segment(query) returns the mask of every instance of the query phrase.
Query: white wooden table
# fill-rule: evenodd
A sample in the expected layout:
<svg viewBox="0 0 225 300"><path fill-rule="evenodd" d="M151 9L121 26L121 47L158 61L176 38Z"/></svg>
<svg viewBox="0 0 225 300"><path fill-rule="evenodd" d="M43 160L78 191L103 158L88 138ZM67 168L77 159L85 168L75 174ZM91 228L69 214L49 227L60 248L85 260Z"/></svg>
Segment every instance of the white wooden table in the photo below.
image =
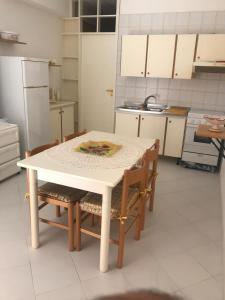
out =
<svg viewBox="0 0 225 300"><path fill-rule="evenodd" d="M31 226L31 240L33 248L39 248L39 220L37 190L37 180L41 180L84 190L101 194L102 196L102 214L101 235L100 258L100 271L105 273L108 269L109 235L110 235L110 220L111 198L112 188L116 186L121 180L125 169L131 168L144 153L146 149L151 147L155 144L155 139L146 139L122 137L114 134L106 133L96 131L92 131L84 135L26 159L19 161L17 165L29 170L30 180L30 204ZM71 150L81 142L90 140L104 140L122 143L122 149L118 151L115 155L110 158L100 158L106 161L106 165L94 166L90 161L90 165L82 165L82 158L87 158L87 154L78 153ZM123 161L116 167L116 163L120 157L125 160L129 156L128 162L123 163ZM92 159L96 163L94 156L89 155L88 159ZM74 158L74 163L67 157ZM77 167L76 161L80 161Z"/></svg>

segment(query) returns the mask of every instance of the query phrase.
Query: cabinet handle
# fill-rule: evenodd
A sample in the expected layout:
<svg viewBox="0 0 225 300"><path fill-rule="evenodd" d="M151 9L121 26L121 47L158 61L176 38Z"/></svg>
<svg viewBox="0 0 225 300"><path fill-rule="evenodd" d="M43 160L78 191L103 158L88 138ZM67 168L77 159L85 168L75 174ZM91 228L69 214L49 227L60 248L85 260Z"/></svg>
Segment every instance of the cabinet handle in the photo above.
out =
<svg viewBox="0 0 225 300"><path fill-rule="evenodd" d="M169 119L169 123L172 123L171 119L170 121Z"/></svg>
<svg viewBox="0 0 225 300"><path fill-rule="evenodd" d="M143 120L144 120L143 116L142 119Z"/></svg>
<svg viewBox="0 0 225 300"><path fill-rule="evenodd" d="M144 74L144 72L141 72L141 74Z"/></svg>
<svg viewBox="0 0 225 300"><path fill-rule="evenodd" d="M138 117L136 117L136 120L138 120Z"/></svg>
<svg viewBox="0 0 225 300"><path fill-rule="evenodd" d="M150 72L147 72L148 75L150 75Z"/></svg>
<svg viewBox="0 0 225 300"><path fill-rule="evenodd" d="M200 59L200 56L198 56L197 59Z"/></svg>
<svg viewBox="0 0 225 300"><path fill-rule="evenodd" d="M175 73L175 76L178 76L178 73Z"/></svg>

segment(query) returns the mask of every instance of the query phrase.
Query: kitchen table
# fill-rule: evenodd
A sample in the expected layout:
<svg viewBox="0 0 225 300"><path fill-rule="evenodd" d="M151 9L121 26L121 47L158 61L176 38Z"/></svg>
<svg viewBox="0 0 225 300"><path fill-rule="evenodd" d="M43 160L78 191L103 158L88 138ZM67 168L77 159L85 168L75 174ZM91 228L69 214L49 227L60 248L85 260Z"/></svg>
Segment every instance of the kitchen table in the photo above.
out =
<svg viewBox="0 0 225 300"><path fill-rule="evenodd" d="M125 169L130 169L144 153L147 149L152 147L155 143L155 139L130 138L121 136L114 134L97 131L92 131L84 135L66 142L42 152L29 158L19 161L18 166L28 169L30 179L29 183L30 197L31 233L31 242L33 248L39 248L39 221L38 204L37 189L39 180L50 182L101 194L103 203L102 204L101 243L100 248L100 271L105 273L108 269L108 262L110 223L111 197L112 189L121 181ZM105 157L76 152L74 149L83 142L91 141L109 141L116 144L122 145L121 149L111 157Z"/></svg>

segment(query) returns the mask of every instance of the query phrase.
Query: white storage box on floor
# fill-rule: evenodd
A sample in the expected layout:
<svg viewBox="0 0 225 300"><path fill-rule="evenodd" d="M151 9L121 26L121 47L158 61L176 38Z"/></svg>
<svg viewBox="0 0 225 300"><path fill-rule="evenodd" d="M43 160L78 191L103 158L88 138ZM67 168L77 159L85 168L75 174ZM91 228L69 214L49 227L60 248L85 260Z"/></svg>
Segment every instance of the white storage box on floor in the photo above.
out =
<svg viewBox="0 0 225 300"><path fill-rule="evenodd" d="M20 168L16 165L17 161L20 160L19 139L19 135L18 126L13 124L11 124L4 122L0 122L0 181L1 181L15 174L20 172Z"/></svg>

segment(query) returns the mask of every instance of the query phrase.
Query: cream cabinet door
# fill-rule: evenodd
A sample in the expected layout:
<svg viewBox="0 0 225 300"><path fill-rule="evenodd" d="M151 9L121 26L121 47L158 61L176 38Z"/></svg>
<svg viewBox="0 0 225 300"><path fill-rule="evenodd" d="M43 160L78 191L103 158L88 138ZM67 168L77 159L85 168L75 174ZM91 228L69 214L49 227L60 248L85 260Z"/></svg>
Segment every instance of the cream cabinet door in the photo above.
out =
<svg viewBox="0 0 225 300"><path fill-rule="evenodd" d="M192 77L192 73L194 57L195 52L196 38L196 34L179 34L177 38L176 57L175 57L174 78L177 79L191 79Z"/></svg>
<svg viewBox="0 0 225 300"><path fill-rule="evenodd" d="M173 117L168 117L167 124L166 138L165 142L164 155L174 157L180 158L182 155L183 142L184 138L186 120L185 118Z"/></svg>
<svg viewBox="0 0 225 300"><path fill-rule="evenodd" d="M149 35L148 45L147 64L147 68L146 77L171 78L172 78L173 71L174 57L175 49L176 35L174 34L172 35Z"/></svg>
<svg viewBox="0 0 225 300"><path fill-rule="evenodd" d="M225 34L200 34L198 38L197 48L196 57L196 61L214 61L225 60Z"/></svg>
<svg viewBox="0 0 225 300"><path fill-rule="evenodd" d="M61 119L60 108L50 109L50 123L51 131L50 129L51 135L51 139L52 141L56 139L59 139L57 140L61 141Z"/></svg>
<svg viewBox="0 0 225 300"><path fill-rule="evenodd" d="M147 35L125 35L123 36L122 37L122 43L121 64L121 76L129 76L144 77L145 75L146 56L147 50Z"/></svg>
<svg viewBox="0 0 225 300"><path fill-rule="evenodd" d="M123 136L136 137L138 136L139 120L139 114L133 114L126 113L116 112L115 132L115 133Z"/></svg>
<svg viewBox="0 0 225 300"><path fill-rule="evenodd" d="M140 121L140 128L139 137L144 138L152 138L159 139L160 141L160 147L159 154L163 154L164 142L165 131L166 125L166 117L164 116L149 116L151 115L146 116L142 115Z"/></svg>
<svg viewBox="0 0 225 300"><path fill-rule="evenodd" d="M68 106L62 107L62 131L63 137L70 134L74 133L74 128L75 124L74 117L74 105L70 105L72 106Z"/></svg>

